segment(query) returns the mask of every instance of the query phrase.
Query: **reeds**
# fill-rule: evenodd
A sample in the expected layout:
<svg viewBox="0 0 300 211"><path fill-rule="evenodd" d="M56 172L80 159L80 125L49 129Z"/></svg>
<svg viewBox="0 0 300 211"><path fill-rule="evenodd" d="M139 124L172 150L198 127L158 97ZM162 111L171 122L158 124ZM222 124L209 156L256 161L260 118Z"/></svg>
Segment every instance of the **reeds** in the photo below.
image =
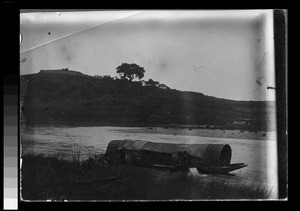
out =
<svg viewBox="0 0 300 211"><path fill-rule="evenodd" d="M209 181L203 180L203 178L196 175L189 175L185 173L173 173L145 168L131 166L117 165L110 165L98 156L92 156L85 160L80 160L80 155L74 157L70 160L65 160L57 155L49 156L28 154L22 156L21 183L21 198L24 200L122 200L191 200L214 199L267 199L270 195L270 191L264 186L249 185L244 182L229 183L224 179L212 179Z"/></svg>

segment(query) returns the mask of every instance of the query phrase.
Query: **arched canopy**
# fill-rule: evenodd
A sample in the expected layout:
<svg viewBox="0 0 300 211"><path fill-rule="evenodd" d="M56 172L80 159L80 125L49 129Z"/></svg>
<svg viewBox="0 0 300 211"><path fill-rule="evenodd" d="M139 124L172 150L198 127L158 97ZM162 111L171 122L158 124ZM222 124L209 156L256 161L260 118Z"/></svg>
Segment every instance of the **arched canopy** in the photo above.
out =
<svg viewBox="0 0 300 211"><path fill-rule="evenodd" d="M145 151L159 153L172 154L177 152L181 152L185 153L190 156L196 158L201 159L202 163L207 164L205 165L220 166L229 165L231 158L231 147L227 144L185 144L163 143L153 142L137 140L113 140L108 145L106 154L109 156L115 153L115 151L124 150L128 151L141 152Z"/></svg>

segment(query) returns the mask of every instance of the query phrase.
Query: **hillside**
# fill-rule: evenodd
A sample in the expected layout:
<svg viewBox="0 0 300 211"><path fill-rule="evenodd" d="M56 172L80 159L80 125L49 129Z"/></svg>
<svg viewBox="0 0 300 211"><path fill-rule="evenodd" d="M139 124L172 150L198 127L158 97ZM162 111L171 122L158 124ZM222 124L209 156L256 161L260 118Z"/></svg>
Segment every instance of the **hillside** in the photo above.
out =
<svg viewBox="0 0 300 211"><path fill-rule="evenodd" d="M39 124L82 125L107 125L130 126L173 126L186 125L200 127L211 127L252 130L265 130L268 123L268 114L276 108L270 102L250 101L236 101L216 98L199 93L191 92L185 92L172 89L163 89L156 87L144 86L138 82L133 82L117 79L101 79L86 75L45 73L41 72L37 74L23 75L20 78L20 90L22 114L21 116L24 124L34 125Z"/></svg>

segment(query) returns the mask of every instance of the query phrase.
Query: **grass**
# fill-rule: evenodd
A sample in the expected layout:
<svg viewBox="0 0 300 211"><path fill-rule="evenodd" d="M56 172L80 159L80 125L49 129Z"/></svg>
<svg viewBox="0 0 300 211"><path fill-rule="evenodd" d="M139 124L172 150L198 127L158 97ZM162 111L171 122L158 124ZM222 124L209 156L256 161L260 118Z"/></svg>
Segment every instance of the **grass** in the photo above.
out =
<svg viewBox="0 0 300 211"><path fill-rule="evenodd" d="M245 184L247 182L230 183L226 183L226 180L212 180L208 182L199 177L181 173L174 173L162 172L145 168L139 168L131 166L115 165L109 165L100 158L95 156L81 162L77 156L70 160L62 160L59 155L49 156L28 154L22 156L21 183L21 199L26 200L91 200L188 200L215 199L267 199L270 195L270 191L265 187Z"/></svg>

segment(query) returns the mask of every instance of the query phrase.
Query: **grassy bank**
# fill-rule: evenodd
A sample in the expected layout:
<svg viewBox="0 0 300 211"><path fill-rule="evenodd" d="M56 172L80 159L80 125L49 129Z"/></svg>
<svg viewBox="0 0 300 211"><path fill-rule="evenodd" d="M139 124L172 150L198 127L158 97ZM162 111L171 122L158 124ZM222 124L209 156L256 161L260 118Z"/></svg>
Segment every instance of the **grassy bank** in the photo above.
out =
<svg viewBox="0 0 300 211"><path fill-rule="evenodd" d="M49 199L56 200L147 200L206 199L267 199L270 195L270 191L264 187L252 185L247 185L243 182L232 184L226 183L225 180L213 180L205 183L201 177L193 176L183 173L172 173L153 170L144 168L140 168L129 166L108 165L100 159L96 157L90 158L84 161L80 161L78 157L74 156L73 160L63 160L58 156L30 155L22 155L21 185L21 196L23 200L47 200Z"/></svg>

